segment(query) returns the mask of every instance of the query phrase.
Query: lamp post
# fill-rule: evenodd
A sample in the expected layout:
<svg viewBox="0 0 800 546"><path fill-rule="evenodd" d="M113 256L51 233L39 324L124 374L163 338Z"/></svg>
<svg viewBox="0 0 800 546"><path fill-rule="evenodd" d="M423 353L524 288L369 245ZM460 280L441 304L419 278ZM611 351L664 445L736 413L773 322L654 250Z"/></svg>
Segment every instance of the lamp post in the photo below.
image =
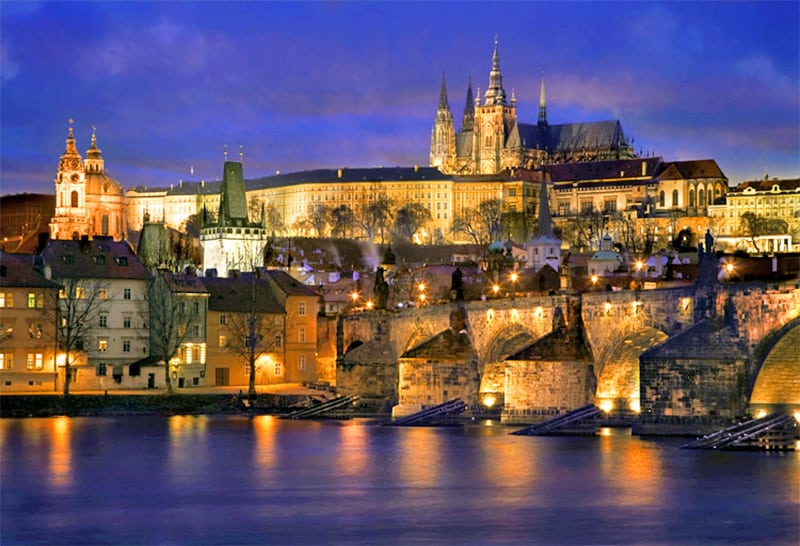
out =
<svg viewBox="0 0 800 546"><path fill-rule="evenodd" d="M421 282L418 283L417 288L419 292L419 304L420 306L424 305L427 298L425 293L426 287L425 283L421 281Z"/></svg>
<svg viewBox="0 0 800 546"><path fill-rule="evenodd" d="M512 289L512 301L516 300L515 299L516 289L516 284L518 280L518 273L515 271L511 273L510 277Z"/></svg>
<svg viewBox="0 0 800 546"><path fill-rule="evenodd" d="M595 274L591 275L592 290L596 289L596 285L598 281L598 275Z"/></svg>
<svg viewBox="0 0 800 546"><path fill-rule="evenodd" d="M492 285L492 292L495 298L498 297L499 289L500 291L500 286L496 283Z"/></svg>

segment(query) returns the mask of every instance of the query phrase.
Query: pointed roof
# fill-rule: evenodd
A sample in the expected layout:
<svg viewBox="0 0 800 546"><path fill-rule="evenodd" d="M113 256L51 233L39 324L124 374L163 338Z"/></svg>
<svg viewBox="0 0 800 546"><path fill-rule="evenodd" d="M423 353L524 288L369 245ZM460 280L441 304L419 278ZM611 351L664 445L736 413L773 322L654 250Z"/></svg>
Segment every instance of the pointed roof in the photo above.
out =
<svg viewBox="0 0 800 546"><path fill-rule="evenodd" d="M707 360L726 360L747 359L747 353L739 344L739 338L730 326L716 328L714 323L706 318L701 320L659 344L649 349L640 355L641 359L657 358L655 359L678 358L704 361Z"/></svg>
<svg viewBox="0 0 800 546"><path fill-rule="evenodd" d="M547 126L546 99L545 92L545 88L544 75L543 72L541 77L540 96L539 105L538 126Z"/></svg>
<svg viewBox="0 0 800 546"><path fill-rule="evenodd" d="M502 85L502 76L500 68L499 60L498 39L495 35L494 45L494 49L492 61L492 67L490 74L489 85L484 96L484 105L493 105L497 104L508 105L507 97Z"/></svg>
<svg viewBox="0 0 800 546"><path fill-rule="evenodd" d="M220 225L239 226L244 226L248 225L248 216L245 187L244 183L242 166L242 162L226 161L224 165L223 179L220 194L220 198L219 221Z"/></svg>
<svg viewBox="0 0 800 546"><path fill-rule="evenodd" d="M69 129L68 136L66 140L66 146L65 151L62 157L71 156L69 157L76 156L80 159L80 154L77 149L73 132L73 126L71 126L74 122L70 117L69 122L70 124Z"/></svg>
<svg viewBox="0 0 800 546"><path fill-rule="evenodd" d="M475 114L474 105L474 100L471 83L471 77L469 77L468 82L465 107L464 106L463 115L461 129L462 132L467 131L472 131L474 128L474 118Z"/></svg>
<svg viewBox="0 0 800 546"><path fill-rule="evenodd" d="M441 110L445 110L450 111L450 109L447 94L445 74L443 71L442 75L442 79L440 95L438 106L437 108Z"/></svg>

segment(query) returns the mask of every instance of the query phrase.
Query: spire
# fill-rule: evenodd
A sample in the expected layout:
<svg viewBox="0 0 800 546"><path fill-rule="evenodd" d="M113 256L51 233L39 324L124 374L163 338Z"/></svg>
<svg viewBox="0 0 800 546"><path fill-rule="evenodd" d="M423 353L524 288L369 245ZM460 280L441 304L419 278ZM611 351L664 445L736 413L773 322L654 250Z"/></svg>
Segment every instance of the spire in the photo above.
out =
<svg viewBox="0 0 800 546"><path fill-rule="evenodd" d="M442 75L442 79L440 95L438 107L439 110L443 110L450 111L449 102L448 102L446 85L445 74L443 71Z"/></svg>
<svg viewBox="0 0 800 546"><path fill-rule="evenodd" d="M553 238L552 227L552 221L549 206L546 178L546 173L543 163L541 166L541 174L542 178L540 192L540 207L538 221L538 238L545 237Z"/></svg>
<svg viewBox="0 0 800 546"><path fill-rule="evenodd" d="M498 104L507 105L506 94L502 86L502 77L500 69L499 61L498 38L495 34L494 49L489 85L484 97L484 104L489 105Z"/></svg>
<svg viewBox="0 0 800 546"><path fill-rule="evenodd" d="M468 81L468 85L466 97L466 103L463 111L463 115L461 129L462 132L474 130L474 117L475 113L474 106L474 101L471 84L471 76Z"/></svg>
<svg viewBox="0 0 800 546"><path fill-rule="evenodd" d="M73 132L73 125L74 121L71 117L69 120L69 131L68 136L66 140L66 148L63 156L78 156L80 155L77 149Z"/></svg>
<svg viewBox="0 0 800 546"><path fill-rule="evenodd" d="M548 124L547 120L545 88L544 75L542 70L540 93L539 105L538 122L539 127L546 127Z"/></svg>

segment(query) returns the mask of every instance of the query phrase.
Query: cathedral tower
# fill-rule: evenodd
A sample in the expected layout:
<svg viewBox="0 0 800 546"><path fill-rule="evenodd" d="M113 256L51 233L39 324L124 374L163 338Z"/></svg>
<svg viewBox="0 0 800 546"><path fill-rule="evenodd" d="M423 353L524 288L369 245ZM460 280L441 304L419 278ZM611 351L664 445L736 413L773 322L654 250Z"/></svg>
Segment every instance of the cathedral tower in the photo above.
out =
<svg viewBox="0 0 800 546"><path fill-rule="evenodd" d="M77 239L85 235L89 236L89 224L86 206L86 196L85 177L82 158L77 149L73 132L73 120L69 119L70 124L68 136L66 140L66 148L60 159L57 174L55 180L56 203L55 214L50 223L50 239Z"/></svg>
<svg viewBox="0 0 800 546"><path fill-rule="evenodd" d="M430 162L431 166L440 167L450 165L455 158L456 153L455 148L455 131L454 120L449 105L447 94L445 77L443 72L440 95L434 126L432 130L430 157Z"/></svg>

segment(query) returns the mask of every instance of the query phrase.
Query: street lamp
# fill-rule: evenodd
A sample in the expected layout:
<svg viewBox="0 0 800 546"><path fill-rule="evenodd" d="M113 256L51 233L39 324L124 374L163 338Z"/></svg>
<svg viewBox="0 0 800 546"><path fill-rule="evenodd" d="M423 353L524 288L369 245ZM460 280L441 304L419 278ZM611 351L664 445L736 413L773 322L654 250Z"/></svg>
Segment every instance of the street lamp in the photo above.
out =
<svg viewBox="0 0 800 546"><path fill-rule="evenodd" d="M510 276L510 278L512 285L512 300L516 299L515 298L516 288L516 283L518 280L518 276L517 272L512 272Z"/></svg>
<svg viewBox="0 0 800 546"><path fill-rule="evenodd" d="M595 289L599 278L598 279L598 275L594 274L592 275L591 276L591 280L593 289Z"/></svg>
<svg viewBox="0 0 800 546"><path fill-rule="evenodd" d="M426 300L426 295L425 293L426 287L425 283L422 281L418 283L417 288L419 292L419 296L418 296L421 307L425 302Z"/></svg>
<svg viewBox="0 0 800 546"><path fill-rule="evenodd" d="M500 289L500 286L496 283L492 285L492 291L494 295L494 297L497 297Z"/></svg>

